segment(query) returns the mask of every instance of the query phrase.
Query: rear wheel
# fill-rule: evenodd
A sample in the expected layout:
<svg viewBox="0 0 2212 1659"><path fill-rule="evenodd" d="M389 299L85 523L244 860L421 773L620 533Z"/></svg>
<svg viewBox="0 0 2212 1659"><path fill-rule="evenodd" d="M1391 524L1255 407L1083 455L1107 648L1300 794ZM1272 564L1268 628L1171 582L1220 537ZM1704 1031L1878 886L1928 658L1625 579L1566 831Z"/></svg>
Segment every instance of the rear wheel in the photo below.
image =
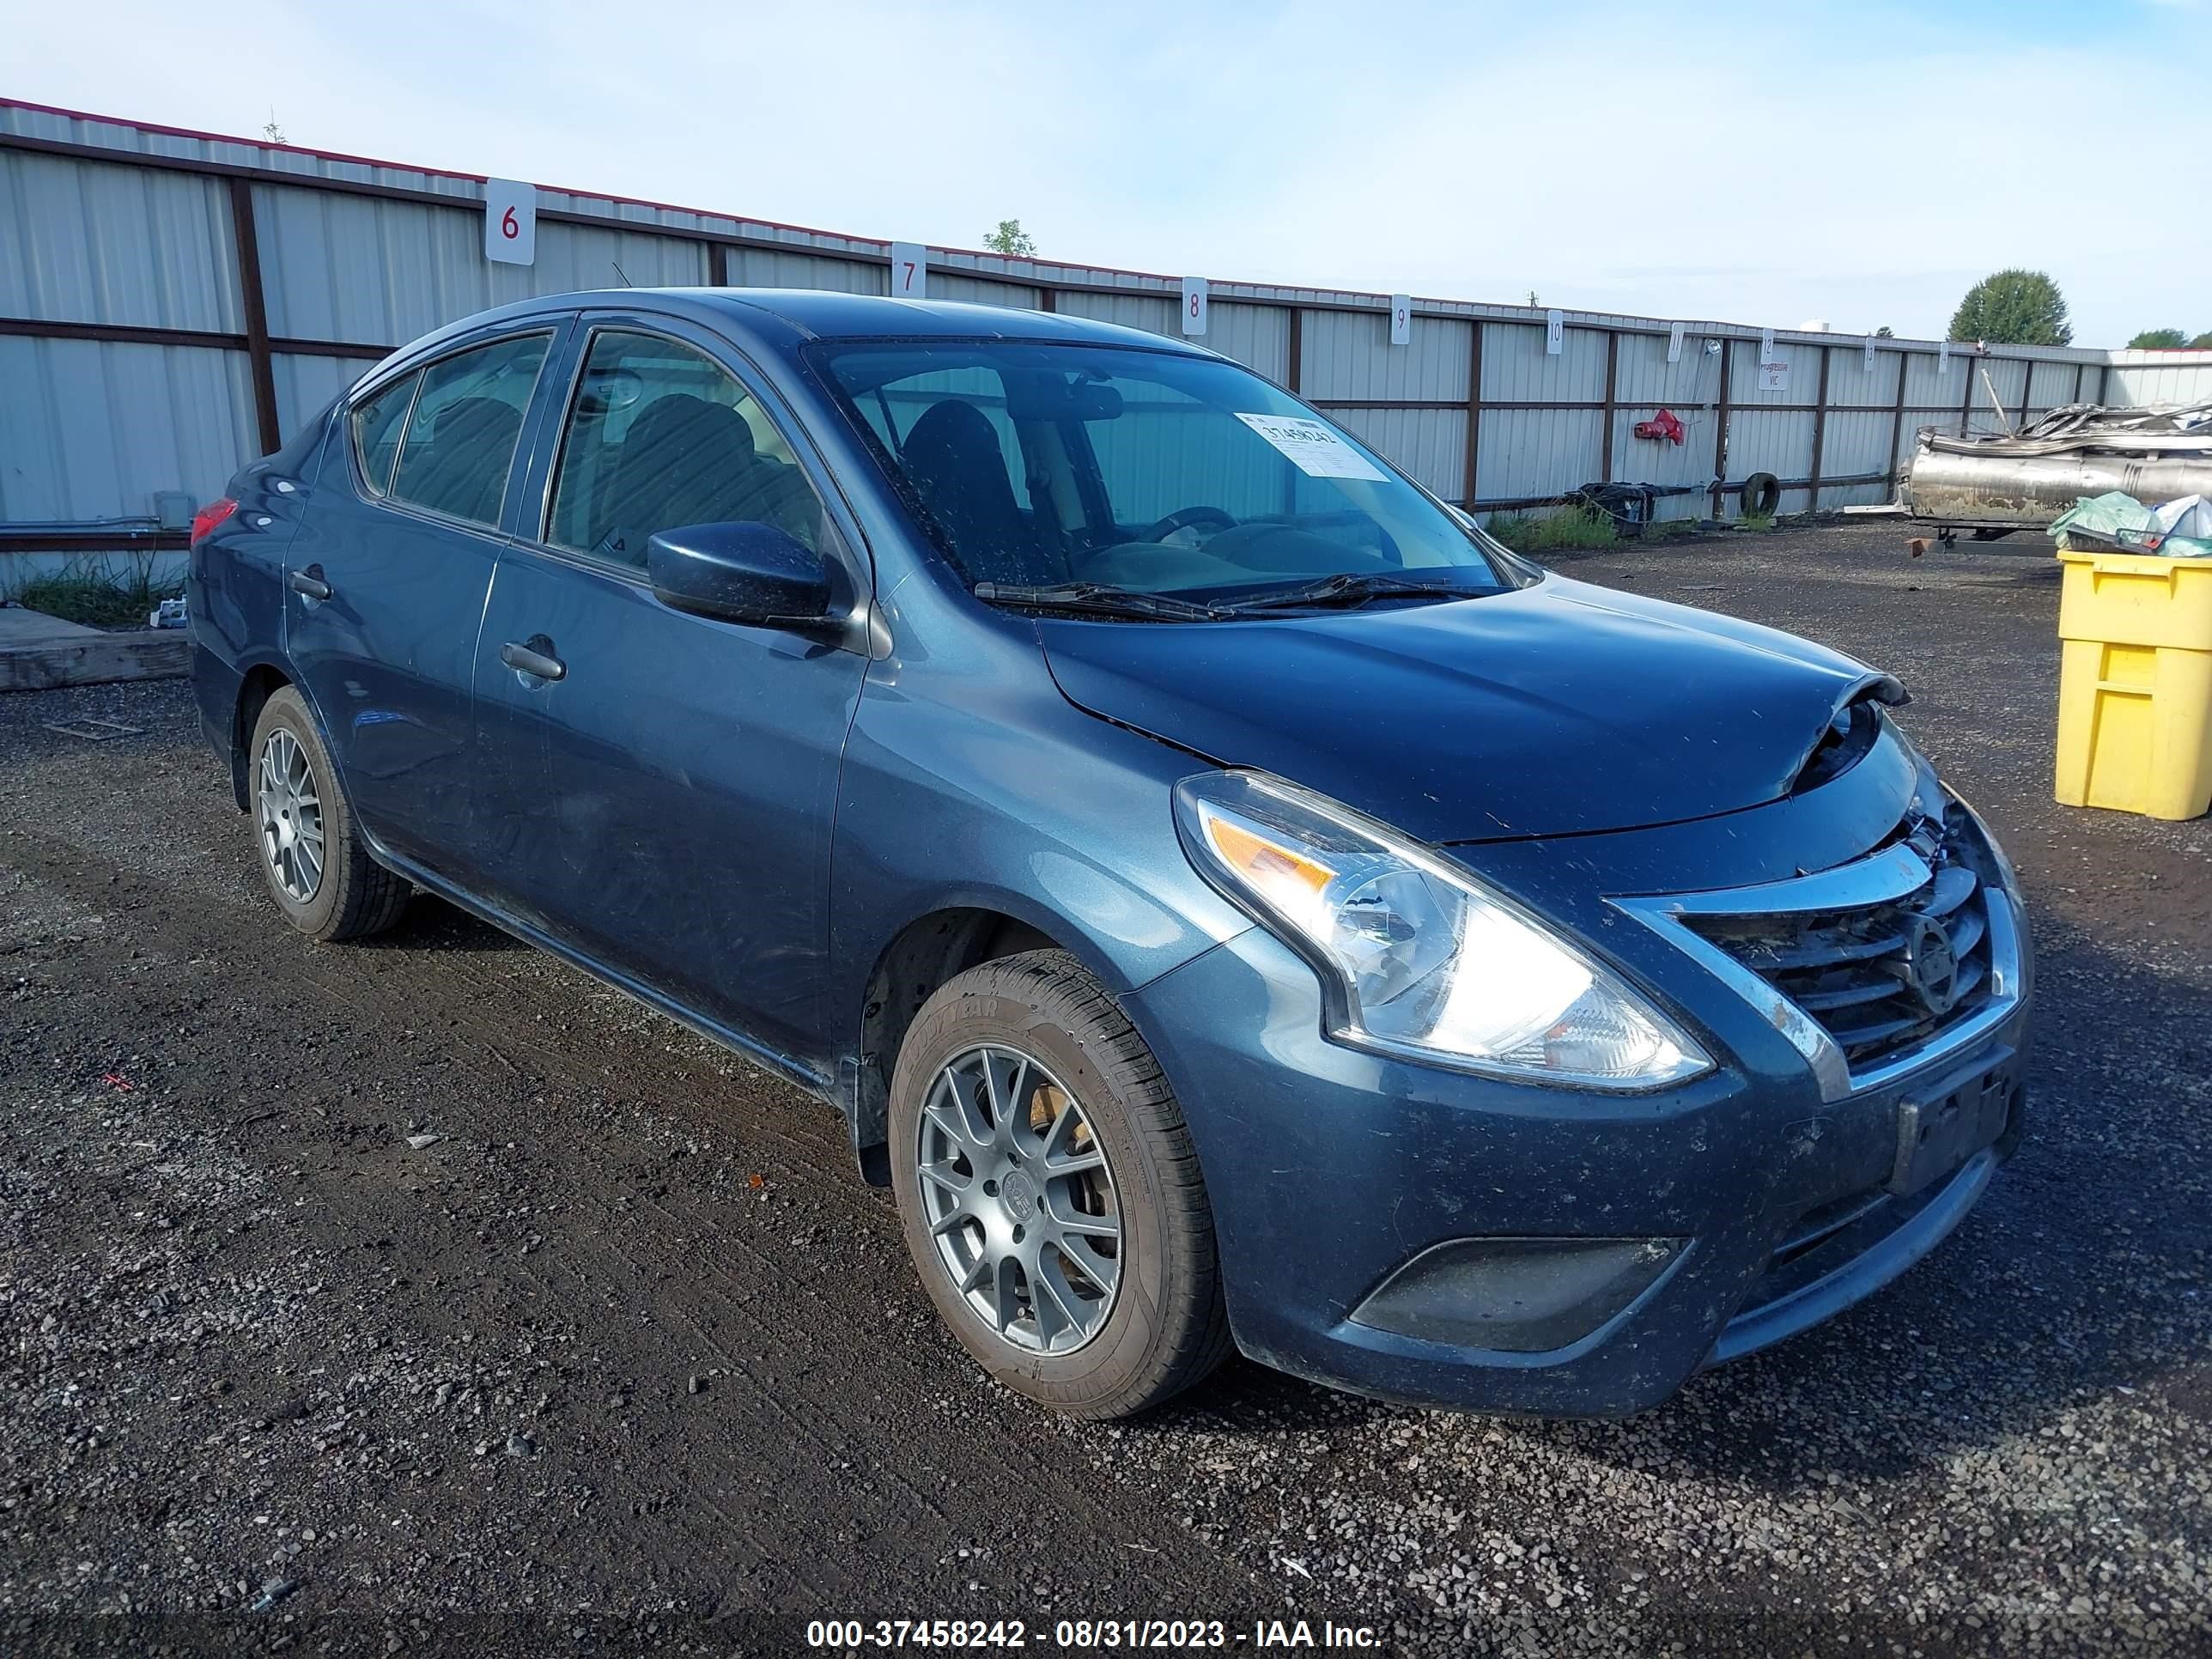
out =
<svg viewBox="0 0 2212 1659"><path fill-rule="evenodd" d="M398 920L411 892L408 883L375 863L365 848L337 781L334 769L299 692L289 686L276 690L262 706L250 744L249 777L251 810L264 884L293 927L323 942L364 936L386 928Z"/></svg>
<svg viewBox="0 0 2212 1659"><path fill-rule="evenodd" d="M906 1241L931 1298L959 1340L999 1382L1070 1415L1101 1419L1142 1411L1202 1379L1226 1353L1229 1340L1208 1201L1178 1103L1149 1049L1108 992L1067 952L1044 950L989 963L949 981L921 1009L900 1052L890 1101L893 1171Z"/></svg>

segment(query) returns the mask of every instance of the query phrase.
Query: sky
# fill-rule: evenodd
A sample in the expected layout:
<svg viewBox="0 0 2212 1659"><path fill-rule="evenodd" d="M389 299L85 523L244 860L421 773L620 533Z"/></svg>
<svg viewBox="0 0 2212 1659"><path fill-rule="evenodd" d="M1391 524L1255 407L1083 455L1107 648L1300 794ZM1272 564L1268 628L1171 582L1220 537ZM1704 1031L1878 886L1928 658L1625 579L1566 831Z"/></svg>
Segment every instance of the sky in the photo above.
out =
<svg viewBox="0 0 2212 1659"><path fill-rule="evenodd" d="M197 129L252 135L273 118L294 143L872 235L974 248L1001 218L1018 217L1045 257L1170 273L1467 299L1772 325L1937 337L1972 281L2008 265L2048 270L2069 301L2077 344L2117 345L2146 327L2212 328L2212 216L2205 210L2200 100L2212 63L2212 0L1856 0L1856 3L1300 3L922 4L889 0L662 0L618 7L597 0L395 0L349 7L246 0L0 0L0 95Z"/></svg>

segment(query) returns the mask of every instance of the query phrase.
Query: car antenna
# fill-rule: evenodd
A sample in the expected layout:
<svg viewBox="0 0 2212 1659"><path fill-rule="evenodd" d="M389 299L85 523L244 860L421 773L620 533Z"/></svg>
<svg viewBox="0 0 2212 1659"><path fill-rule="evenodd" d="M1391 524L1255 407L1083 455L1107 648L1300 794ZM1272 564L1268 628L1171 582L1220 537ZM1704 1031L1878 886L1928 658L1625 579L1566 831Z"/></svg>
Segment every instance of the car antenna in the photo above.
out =
<svg viewBox="0 0 2212 1659"><path fill-rule="evenodd" d="M627 276L617 262L611 260L610 264L626 289L635 286Z"/></svg>

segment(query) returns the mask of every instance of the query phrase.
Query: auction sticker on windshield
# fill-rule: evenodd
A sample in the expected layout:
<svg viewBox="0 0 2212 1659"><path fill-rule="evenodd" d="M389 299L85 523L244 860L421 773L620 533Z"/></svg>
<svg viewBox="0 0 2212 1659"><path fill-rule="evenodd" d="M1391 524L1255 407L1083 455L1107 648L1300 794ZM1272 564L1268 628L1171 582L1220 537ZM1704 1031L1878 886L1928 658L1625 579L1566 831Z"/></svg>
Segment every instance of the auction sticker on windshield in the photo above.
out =
<svg viewBox="0 0 2212 1659"><path fill-rule="evenodd" d="M1306 418L1238 413L1237 417L1310 477L1384 481L1385 475L1320 422Z"/></svg>

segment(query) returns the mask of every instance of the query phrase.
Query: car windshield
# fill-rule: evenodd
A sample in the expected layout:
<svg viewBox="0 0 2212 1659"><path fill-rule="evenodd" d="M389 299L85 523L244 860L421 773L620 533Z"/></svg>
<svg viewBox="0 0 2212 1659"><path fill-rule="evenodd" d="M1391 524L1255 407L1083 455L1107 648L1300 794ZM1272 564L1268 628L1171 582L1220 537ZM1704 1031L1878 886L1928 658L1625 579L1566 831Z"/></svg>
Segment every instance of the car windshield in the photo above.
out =
<svg viewBox="0 0 2212 1659"><path fill-rule="evenodd" d="M1127 592L1197 603L1123 610L1152 620L1200 619L1250 603L1261 615L1314 605L1419 602L1497 592L1520 580L1473 528L1394 471L1355 438L1242 367L1218 359L1110 345L926 341L820 345L812 359L833 394L866 434L942 554L986 599L1112 611Z"/></svg>

